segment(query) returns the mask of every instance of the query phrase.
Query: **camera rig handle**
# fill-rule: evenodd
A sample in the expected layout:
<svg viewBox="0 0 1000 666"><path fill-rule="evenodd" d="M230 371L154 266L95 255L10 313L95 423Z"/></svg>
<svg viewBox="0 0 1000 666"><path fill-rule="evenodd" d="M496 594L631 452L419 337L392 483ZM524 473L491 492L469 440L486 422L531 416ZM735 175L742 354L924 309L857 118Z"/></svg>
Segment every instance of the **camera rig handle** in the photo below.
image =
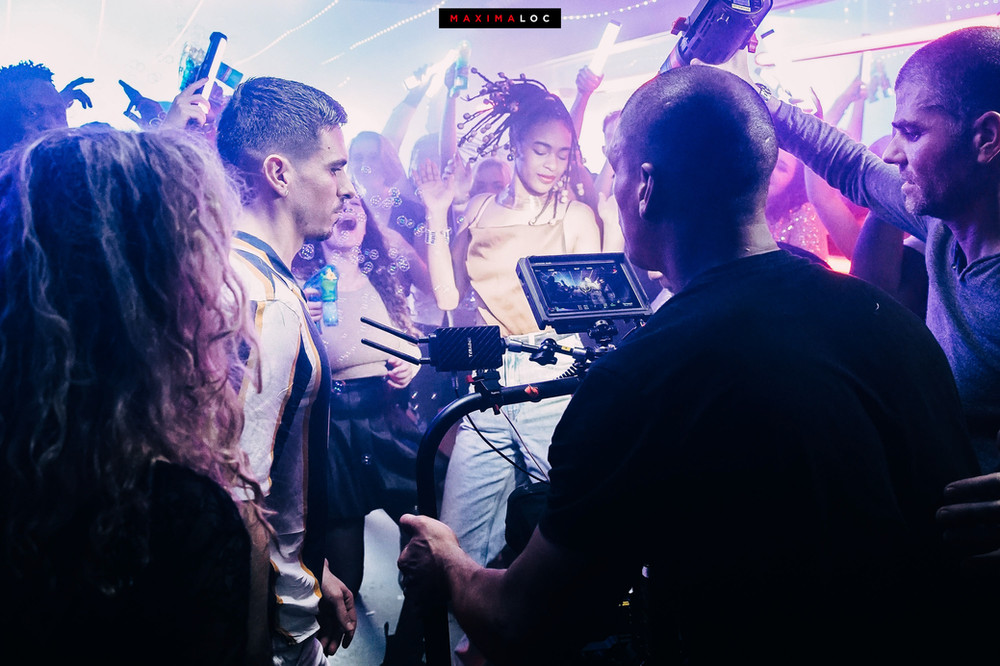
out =
<svg viewBox="0 0 1000 666"><path fill-rule="evenodd" d="M471 412L492 409L498 414L501 406L541 400L572 394L592 361L614 348L611 342L618 329L608 320L596 320L588 332L598 345L597 349L565 347L548 337L537 346L511 339L500 338L498 327L439 328L427 338L418 338L362 316L362 322L413 344L428 344L428 356L417 358L364 338L362 343L417 365L429 364L440 370L474 370L476 374L472 379L476 392L458 398L444 407L431 421L419 444L416 462L417 509L420 514L436 519L439 515L436 490L435 465L440 444L451 427ZM555 363L557 353L572 356L574 361L571 371L560 378L532 384L504 387L500 383L499 369L504 351L531 352L531 360L544 365ZM447 604L442 601L424 600L421 604L426 665L451 666L451 657Z"/></svg>
<svg viewBox="0 0 1000 666"><path fill-rule="evenodd" d="M436 454L445 435L453 425L472 412L498 408L503 405L532 402L573 393L580 382L580 376L566 378L510 387L500 387L498 382L483 389L477 384L477 392L465 395L446 405L432 420L418 447L416 465L416 480L418 499L418 511L422 514L436 519L439 515L437 501L435 473ZM443 602L430 602L423 608L424 640L427 666L451 666L451 654L447 604ZM485 380L497 380L498 376L493 370L493 376L486 373Z"/></svg>

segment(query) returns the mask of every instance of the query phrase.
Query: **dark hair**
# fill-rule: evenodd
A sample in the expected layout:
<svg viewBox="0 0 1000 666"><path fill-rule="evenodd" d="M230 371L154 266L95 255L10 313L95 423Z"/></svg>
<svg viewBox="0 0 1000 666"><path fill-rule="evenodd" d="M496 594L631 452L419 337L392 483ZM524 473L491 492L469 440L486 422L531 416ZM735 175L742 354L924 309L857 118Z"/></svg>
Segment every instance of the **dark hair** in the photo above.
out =
<svg viewBox="0 0 1000 666"><path fill-rule="evenodd" d="M425 153L425 157L430 157L440 165L441 160L439 140L439 133L429 133L421 136L415 141L411 150L411 162L422 153Z"/></svg>
<svg viewBox="0 0 1000 666"><path fill-rule="evenodd" d="M298 82L273 77L258 77L247 80L237 87L218 121L217 142L219 153L226 162L233 167L247 189L245 198L253 198L253 179L259 174L263 160L271 153L284 153L294 157L307 157L317 151L320 130L342 126L347 120L345 109L335 100L320 90Z"/></svg>
<svg viewBox="0 0 1000 666"><path fill-rule="evenodd" d="M27 59L16 64L0 67L0 105L10 96L13 89L28 81L40 81L53 84L53 72L43 65Z"/></svg>
<svg viewBox="0 0 1000 666"><path fill-rule="evenodd" d="M509 79L501 73L497 81L492 81L473 68L472 72L478 74L485 82L480 92L468 101L486 97L488 108L474 113L466 113L457 128L463 129L470 123L471 127L458 141L459 149L468 143L474 147L476 154L471 161L475 161L478 157L495 156L501 147L509 150L512 145L516 145L537 124L553 120L563 123L571 135L570 165L575 164L579 147L573 120L562 101L538 81L526 78L523 74L517 79ZM509 140L504 143L505 135ZM480 145L475 145L477 139Z"/></svg>
<svg viewBox="0 0 1000 666"><path fill-rule="evenodd" d="M673 212L688 217L704 218L713 213L750 212L763 202L777 157L777 141L769 113L756 90L736 76L712 67L696 66L672 69L647 82L631 96L623 109L617 130L615 144L621 150L630 170L645 162L651 162L664 187L659 188L660 202Z"/></svg>
<svg viewBox="0 0 1000 666"><path fill-rule="evenodd" d="M379 133L367 130L358 133L352 140L349 149L349 155L356 147L358 143L366 140L375 142L378 151L380 168L383 172L383 181L386 186L400 185L406 178L406 172L400 160L398 152L387 138ZM354 180L358 181L356 170L362 167L353 159L349 159L348 168Z"/></svg>
<svg viewBox="0 0 1000 666"><path fill-rule="evenodd" d="M18 123L11 122L11 118L15 118L23 112L23 100L20 94L26 83L36 81L52 85L53 74L46 66L27 60L14 65L0 67L0 152L5 151L25 138ZM53 85L53 95L57 94Z"/></svg>
<svg viewBox="0 0 1000 666"><path fill-rule="evenodd" d="M407 300L407 292L400 277L408 268L405 258L397 252L390 252L390 248L386 245L384 237L364 200L357 198L366 216L366 230L357 254L350 255L360 265L381 298L393 323L398 327L415 335L420 334L414 327L409 311ZM291 270L296 278L301 282L308 280L328 263L322 243L317 241L307 241L293 259Z"/></svg>
<svg viewBox="0 0 1000 666"><path fill-rule="evenodd" d="M908 84L918 86L930 96L933 105L956 120L960 126L966 126L987 111L1000 111L1000 28L979 26L961 29L945 35L927 44L914 53L903 65L897 77L896 89Z"/></svg>
<svg viewBox="0 0 1000 666"><path fill-rule="evenodd" d="M91 586L111 595L125 587L148 555L145 530L149 500L143 487L152 460L161 459L188 467L228 487L238 485L260 491L243 470L245 457L239 446L244 414L229 378L239 344L252 337L242 291L228 258L231 222L239 202L216 154L203 140L180 131L138 132L82 128L52 131L7 153L0 168L0 387L0 482L4 519L0 564L39 582L38 594L59 594L59 581ZM78 571L63 571L60 544L79 530Z"/></svg>
<svg viewBox="0 0 1000 666"><path fill-rule="evenodd" d="M778 192L769 189L765 212L766 218L769 222L780 220L809 201L808 192L806 188L805 167L801 160L796 157L793 175L787 185L782 191Z"/></svg>

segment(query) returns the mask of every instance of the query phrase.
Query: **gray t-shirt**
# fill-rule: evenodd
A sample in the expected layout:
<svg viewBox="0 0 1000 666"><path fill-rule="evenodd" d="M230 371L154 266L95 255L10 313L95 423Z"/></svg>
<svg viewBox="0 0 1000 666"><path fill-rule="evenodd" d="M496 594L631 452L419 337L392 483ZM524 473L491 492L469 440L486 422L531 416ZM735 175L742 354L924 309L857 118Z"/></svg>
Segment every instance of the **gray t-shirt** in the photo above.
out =
<svg viewBox="0 0 1000 666"><path fill-rule="evenodd" d="M898 168L884 162L867 148L826 123L788 104L782 104L773 119L781 147L795 155L855 203L873 210L880 218L925 242L925 254L929 283L926 323L945 352L954 374L979 461L984 473L1000 469L997 435L1000 430L1000 255L993 255L968 263L952 232L939 218L911 214L905 208Z"/></svg>

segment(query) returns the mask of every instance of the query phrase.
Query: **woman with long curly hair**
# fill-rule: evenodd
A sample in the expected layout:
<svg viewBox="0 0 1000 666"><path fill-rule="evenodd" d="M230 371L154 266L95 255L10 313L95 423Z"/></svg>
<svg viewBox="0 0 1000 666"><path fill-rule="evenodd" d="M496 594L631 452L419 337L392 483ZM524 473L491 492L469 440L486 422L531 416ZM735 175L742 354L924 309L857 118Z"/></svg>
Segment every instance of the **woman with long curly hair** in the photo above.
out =
<svg viewBox="0 0 1000 666"><path fill-rule="evenodd" d="M361 324L362 316L414 336L421 334L413 325L407 302L410 258L403 247L407 243L397 234L381 231L361 198L346 200L328 239L306 243L293 260L292 270L310 296L310 279L330 264L338 271L337 302L339 321L334 326L323 323L320 301L310 301L312 317L320 325L332 374L331 417L329 453L332 477L329 486L327 557L331 571L357 596L363 579L365 515L380 508L397 522L402 514L413 511L416 501L415 454L419 434L408 412L408 387L418 367L387 353L361 343L362 337L418 357L418 348L380 330Z"/></svg>
<svg viewBox="0 0 1000 666"><path fill-rule="evenodd" d="M461 323L498 326L502 335L535 345L547 336L559 340L553 331L540 331L516 273L517 260L527 256L600 252L602 244L592 208L574 199L569 187L579 152L573 121L561 100L536 81L525 78L512 79L501 76L498 81L486 80L479 97L486 97L489 105L463 122L471 126L458 144L477 142L478 157L490 156L508 147L515 175L499 194L484 193L471 199L452 239L447 223L447 207L451 203L452 186L431 163L422 164L418 180L427 212L428 268L439 308L453 311L466 295L473 303L474 320ZM507 498L518 484L547 480L547 452L552 433L569 399L565 397L507 407L502 415L479 415L460 426L447 470L441 512L442 520L455 531L464 550L483 566L498 557L504 548ZM570 363L562 356L555 366L537 366L524 355L505 353L500 383L509 386L556 378ZM581 344L578 337L561 343L570 346Z"/></svg>
<svg viewBox="0 0 1000 666"><path fill-rule="evenodd" d="M230 225L239 204L213 150L199 139L172 132L126 133L114 130L85 128L53 131L6 154L0 172L0 498L0 576L5 594L0 618L6 649L16 644L32 651L32 663L57 663L71 657L108 664L245 664L250 590L250 540L230 491L256 498L260 489L245 475L239 441L244 418L229 376L240 344L249 339L242 293L228 262Z"/></svg>

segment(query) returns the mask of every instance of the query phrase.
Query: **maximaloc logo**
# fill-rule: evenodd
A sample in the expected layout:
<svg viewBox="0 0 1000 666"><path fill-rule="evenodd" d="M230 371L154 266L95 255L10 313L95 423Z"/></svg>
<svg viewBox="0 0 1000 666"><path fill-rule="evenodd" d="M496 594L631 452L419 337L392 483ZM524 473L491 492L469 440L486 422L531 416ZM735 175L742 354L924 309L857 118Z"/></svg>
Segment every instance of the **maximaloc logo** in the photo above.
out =
<svg viewBox="0 0 1000 666"><path fill-rule="evenodd" d="M450 9L439 8L439 28L480 28L499 29L506 28L523 29L527 28L532 29L561 28L561 8L507 9L476 9L472 8Z"/></svg>

